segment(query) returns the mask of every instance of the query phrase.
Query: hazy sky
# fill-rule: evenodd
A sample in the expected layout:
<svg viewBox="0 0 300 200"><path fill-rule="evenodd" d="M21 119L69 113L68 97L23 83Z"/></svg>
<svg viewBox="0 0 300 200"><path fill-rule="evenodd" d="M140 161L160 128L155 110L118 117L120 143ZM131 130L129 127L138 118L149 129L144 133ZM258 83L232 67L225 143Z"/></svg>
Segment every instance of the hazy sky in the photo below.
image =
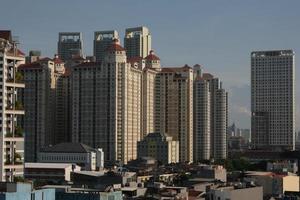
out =
<svg viewBox="0 0 300 200"><path fill-rule="evenodd" d="M41 50L44 56L53 56L57 49L58 31L77 31L83 33L85 54L92 55L93 31L116 29L123 39L125 28L144 25L150 29L152 36L152 46L156 53L161 59L163 66L181 66L185 64L193 65L197 63L201 64L205 71L220 77L225 87L229 90L230 106L230 120L236 122L239 127L250 128L250 93L249 89L250 81L250 52L254 50L291 49L300 54L300 0L209 0L205 1L197 0L121 0L117 1L113 0L28 0L1 0L0 29L11 29L14 35L20 36L21 48L27 53L31 49ZM299 96L299 88L297 88L297 96Z"/></svg>

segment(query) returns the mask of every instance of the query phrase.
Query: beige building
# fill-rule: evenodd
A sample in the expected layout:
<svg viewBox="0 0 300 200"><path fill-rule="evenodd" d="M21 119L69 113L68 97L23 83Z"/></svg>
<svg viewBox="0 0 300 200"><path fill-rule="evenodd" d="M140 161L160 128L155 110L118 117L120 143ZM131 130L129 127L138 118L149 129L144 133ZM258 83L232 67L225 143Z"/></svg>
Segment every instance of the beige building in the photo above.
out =
<svg viewBox="0 0 300 200"><path fill-rule="evenodd" d="M124 44L127 53L127 57L130 58L140 57L145 58L149 53L151 49L151 36L148 28L141 26L143 27L130 28L126 29L125 33Z"/></svg>
<svg viewBox="0 0 300 200"><path fill-rule="evenodd" d="M193 69L186 65L182 67L165 68L161 68L159 75L159 79L157 83L158 94L156 96L157 100L156 117L155 121L157 130L162 133L166 133L173 137L174 140L178 140L180 145L179 156L180 154L180 162L193 162Z"/></svg>
<svg viewBox="0 0 300 200"><path fill-rule="evenodd" d="M138 158L146 157L150 157L154 158L162 163L162 164L175 163L179 162L179 142L172 139L172 137L159 133L149 133L143 140L138 142Z"/></svg>
<svg viewBox="0 0 300 200"><path fill-rule="evenodd" d="M74 67L71 75L72 87L72 110L73 114L72 133L72 138L74 142L80 142L88 145L94 148L103 148L107 160L113 161L117 160L126 163L131 160L137 158L137 142L141 139L142 127L142 69L137 66L127 63L127 59L125 49L119 45L118 41L114 40L113 44L108 48L103 63L84 63Z"/></svg>
<svg viewBox="0 0 300 200"><path fill-rule="evenodd" d="M223 159L227 158L227 142L228 108L228 101L227 92L222 88L222 84L219 79L208 73L202 73L201 65L195 65L194 68L194 147L194 157L195 161L208 160L212 158L217 159Z"/></svg>
<svg viewBox="0 0 300 200"><path fill-rule="evenodd" d="M19 93L24 87L22 76L18 71L19 65L25 63L25 54L20 51L16 46L16 42L12 40L11 31L0 31L0 95L0 146L0 181L14 181L16 176L23 176L23 167L24 155L23 148L24 142L22 122L22 115L24 115L24 111L22 103L22 99L20 99Z"/></svg>

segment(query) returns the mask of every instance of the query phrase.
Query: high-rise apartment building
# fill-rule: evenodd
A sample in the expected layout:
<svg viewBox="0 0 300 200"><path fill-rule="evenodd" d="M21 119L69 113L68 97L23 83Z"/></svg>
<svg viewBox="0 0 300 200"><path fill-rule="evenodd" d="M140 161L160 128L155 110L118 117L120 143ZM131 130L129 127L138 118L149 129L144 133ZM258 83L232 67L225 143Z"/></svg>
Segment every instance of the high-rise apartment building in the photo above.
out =
<svg viewBox="0 0 300 200"><path fill-rule="evenodd" d="M251 108L252 112L251 123L252 142L255 148L264 148L276 150L283 150L287 149L292 150L295 148L295 53L291 50L279 50L275 51L256 51L251 53Z"/></svg>
<svg viewBox="0 0 300 200"><path fill-rule="evenodd" d="M179 141L179 160L182 162L193 162L193 69L186 65L182 67L162 68L159 74L159 78L157 82L157 93L156 97L157 105L155 109L156 111L156 115L155 120L157 132L165 133L173 137L173 139Z"/></svg>
<svg viewBox="0 0 300 200"><path fill-rule="evenodd" d="M116 30L112 30L110 31L98 31L94 33L94 57L95 57L97 62L104 61L104 58L106 50L111 44L114 39L119 39L119 36L117 31Z"/></svg>
<svg viewBox="0 0 300 200"><path fill-rule="evenodd" d="M200 65L195 65L194 68L194 137L194 161L208 160L212 158L217 159L225 159L227 156L227 133L228 113L227 92L223 89L219 79L214 77L210 74L204 73L202 75L202 71Z"/></svg>
<svg viewBox="0 0 300 200"><path fill-rule="evenodd" d="M127 59L125 49L119 45L118 40L114 40L113 44L107 49L104 62L100 63L89 62L80 64L74 67L71 75L72 87L72 111L73 119L72 127L73 141L83 143L96 148L103 148L105 155L105 159L111 161L120 161L124 163L137 158L137 142L141 139L142 127L142 69L137 66L127 63Z"/></svg>
<svg viewBox="0 0 300 200"><path fill-rule="evenodd" d="M74 56L78 56L83 57L83 44L82 33L78 32L61 32L60 34L59 32L58 50L58 54L60 58L64 61L68 61L69 60Z"/></svg>
<svg viewBox="0 0 300 200"><path fill-rule="evenodd" d="M25 114L24 121L25 141L25 162L36 162L38 157L38 153L40 149L53 143L54 137L55 110L55 94L54 63L50 58L46 58L38 61L39 62L28 63L20 66L19 68L23 75L25 84L25 88L22 95L23 100L24 104Z"/></svg>
<svg viewBox="0 0 300 200"><path fill-rule="evenodd" d="M151 49L151 36L148 28L146 27L137 27L135 28L130 28L126 29L124 41L124 45L127 53L127 57L129 58L140 57L145 58L149 53Z"/></svg>
<svg viewBox="0 0 300 200"><path fill-rule="evenodd" d="M0 31L0 83L1 87L0 98L0 181L14 181L15 176L23 176L24 146L24 140L22 122L22 116L24 113L22 101L19 97L19 93L25 86L23 82L22 77L18 70L19 65L25 63L25 54L20 51L17 47L17 42L12 39L11 31Z"/></svg>

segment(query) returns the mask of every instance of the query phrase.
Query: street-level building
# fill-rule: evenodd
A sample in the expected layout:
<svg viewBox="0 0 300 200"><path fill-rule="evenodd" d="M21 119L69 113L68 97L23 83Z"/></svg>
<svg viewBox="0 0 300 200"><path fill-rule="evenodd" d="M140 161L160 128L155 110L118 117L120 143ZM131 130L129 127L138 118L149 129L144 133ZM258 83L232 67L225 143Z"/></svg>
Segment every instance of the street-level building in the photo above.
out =
<svg viewBox="0 0 300 200"><path fill-rule="evenodd" d="M137 147L138 154L138 158L147 157L151 157L155 159L163 164L175 163L179 162L179 142L174 140L169 136L165 134L157 133L149 133L144 139L138 142L138 149Z"/></svg>
<svg viewBox="0 0 300 200"><path fill-rule="evenodd" d="M102 150L103 149L94 149L86 145L79 143L61 143L56 145L43 148L39 153L38 158L38 162L45 163L74 163L81 167L82 170L89 170L87 171L96 170L100 170L104 168L104 154Z"/></svg>

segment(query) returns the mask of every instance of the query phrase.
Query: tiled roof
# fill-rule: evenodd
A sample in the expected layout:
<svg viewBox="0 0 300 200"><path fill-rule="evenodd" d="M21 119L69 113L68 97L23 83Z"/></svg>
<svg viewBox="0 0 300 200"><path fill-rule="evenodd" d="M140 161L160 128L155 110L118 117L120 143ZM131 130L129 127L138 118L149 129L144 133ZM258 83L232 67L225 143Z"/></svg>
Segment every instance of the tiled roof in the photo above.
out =
<svg viewBox="0 0 300 200"><path fill-rule="evenodd" d="M95 151L94 149L84 144L80 143L61 143L53 146L45 147L46 148L42 149L42 152L47 152L52 153L50 152L57 153L86 153L90 152Z"/></svg>
<svg viewBox="0 0 300 200"><path fill-rule="evenodd" d="M95 66L99 66L102 64L99 62L84 62L79 64L75 66L74 67L74 68L77 67L75 68L80 67L90 67Z"/></svg>
<svg viewBox="0 0 300 200"><path fill-rule="evenodd" d="M161 68L161 72L168 72L166 73L173 72L184 72L193 68L189 67L191 66L185 65L182 67L165 67Z"/></svg>
<svg viewBox="0 0 300 200"><path fill-rule="evenodd" d="M18 67L19 70L34 69L38 69L42 68L42 65L38 62L33 62L35 63L23 64Z"/></svg>
<svg viewBox="0 0 300 200"><path fill-rule="evenodd" d="M111 52L120 51L125 51L125 49L119 44L118 43L118 39L114 39L112 44L105 50Z"/></svg>
<svg viewBox="0 0 300 200"><path fill-rule="evenodd" d="M127 61L129 63L134 63L142 61L143 59L144 58L138 56L136 57L128 58Z"/></svg>
<svg viewBox="0 0 300 200"><path fill-rule="evenodd" d="M62 64L63 62L60 58L56 57L58 58L54 58L53 61L55 64Z"/></svg>
<svg viewBox="0 0 300 200"><path fill-rule="evenodd" d="M6 40L11 41L11 31L9 30L0 30L0 38L2 38Z"/></svg>
<svg viewBox="0 0 300 200"><path fill-rule="evenodd" d="M159 57L155 55L153 50L151 50L149 55L144 58L149 61L156 60L160 60L160 58Z"/></svg>
<svg viewBox="0 0 300 200"><path fill-rule="evenodd" d="M214 78L212 74L208 73L203 73L202 77L204 77L202 78L206 80L213 79Z"/></svg>
<svg viewBox="0 0 300 200"><path fill-rule="evenodd" d="M18 48L15 55L14 49L12 49L8 51L7 54L7 55L12 56L25 57L25 53L23 52L19 49Z"/></svg>

